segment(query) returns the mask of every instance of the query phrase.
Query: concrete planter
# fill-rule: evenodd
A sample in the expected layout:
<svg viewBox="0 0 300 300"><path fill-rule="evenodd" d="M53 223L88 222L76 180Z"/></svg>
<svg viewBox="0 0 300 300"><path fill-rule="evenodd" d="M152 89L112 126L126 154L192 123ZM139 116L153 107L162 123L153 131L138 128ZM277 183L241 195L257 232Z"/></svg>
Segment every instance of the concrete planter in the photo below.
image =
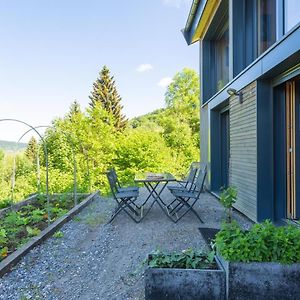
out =
<svg viewBox="0 0 300 300"><path fill-rule="evenodd" d="M145 274L145 300L194 300L209 299L211 300L216 299L220 300L225 299L225 273L220 265L218 264L219 268L214 270L212 269L204 270L206 269L178 269L156 268L147 268Z"/></svg>
<svg viewBox="0 0 300 300"><path fill-rule="evenodd" d="M227 299L233 300L236 299L266 300L264 299L273 300L281 300L298 299L300 292L300 263L288 265L284 265L279 263L267 262L253 262L249 263L235 262L229 262L225 260L220 256L216 257L220 262L225 270L226 274L226 289Z"/></svg>

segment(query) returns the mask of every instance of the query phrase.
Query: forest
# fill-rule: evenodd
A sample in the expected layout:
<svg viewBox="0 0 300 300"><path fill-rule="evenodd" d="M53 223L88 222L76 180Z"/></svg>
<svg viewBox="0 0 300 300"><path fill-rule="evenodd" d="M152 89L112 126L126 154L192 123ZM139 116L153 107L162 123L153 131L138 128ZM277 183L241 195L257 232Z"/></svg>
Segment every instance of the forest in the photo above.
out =
<svg viewBox="0 0 300 300"><path fill-rule="evenodd" d="M191 162L200 160L199 139L200 110L199 103L199 78L197 72L186 68L174 75L172 83L167 87L165 95L165 107L139 117L128 120L122 113L121 97L117 90L117 85L109 69L104 66L93 84L88 107L82 108L75 100L70 106L64 117L53 120L51 125L46 131L43 138L48 152L49 178L49 193L65 193L73 191L74 156L76 161L77 187L77 192L86 192L100 190L103 195L109 193L109 188L106 176L107 169L114 166L123 184L129 184L133 182L134 176L137 172L169 172L179 177L183 175ZM0 150L0 208L10 205L12 201L19 201L31 194L37 192L41 193L45 192L46 162L43 143L32 136L25 150L21 150L16 153ZM40 185L38 185L37 162L40 168ZM14 160L16 166L14 171Z"/></svg>

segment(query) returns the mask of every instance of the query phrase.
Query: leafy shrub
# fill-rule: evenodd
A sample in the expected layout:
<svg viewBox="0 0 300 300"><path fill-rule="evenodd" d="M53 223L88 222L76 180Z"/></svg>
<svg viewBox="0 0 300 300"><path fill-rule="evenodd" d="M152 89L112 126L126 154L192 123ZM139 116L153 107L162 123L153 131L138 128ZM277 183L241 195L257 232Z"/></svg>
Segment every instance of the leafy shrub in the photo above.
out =
<svg viewBox="0 0 300 300"><path fill-rule="evenodd" d="M223 224L222 230L216 234L215 245L219 253L227 260L235 262L278 262L288 264L300 262L300 230L294 226L290 225L289 226L277 227L268 220L262 223L253 225L250 231L243 231L236 222L228 224Z"/></svg>
<svg viewBox="0 0 300 300"><path fill-rule="evenodd" d="M41 230L37 228L33 228L29 226L26 226L26 230L28 234L29 238L30 237L36 236L40 234Z"/></svg>
<svg viewBox="0 0 300 300"><path fill-rule="evenodd" d="M237 197L237 192L236 188L232 187L228 187L228 188L223 190L220 197L220 201L225 208L227 216L227 222L231 222L232 220L232 209L233 205L236 201Z"/></svg>
<svg viewBox="0 0 300 300"><path fill-rule="evenodd" d="M53 237L58 238L63 238L64 236L63 232L59 231L55 232L53 235Z"/></svg>
<svg viewBox="0 0 300 300"><path fill-rule="evenodd" d="M44 220L45 220L46 211L43 209L35 209L33 210L32 210L30 214L30 218L31 222L36 223L38 223Z"/></svg>
<svg viewBox="0 0 300 300"><path fill-rule="evenodd" d="M4 199L0 201L0 209L3 209L11 206L12 204L13 206L13 201L10 199Z"/></svg>
<svg viewBox="0 0 300 300"><path fill-rule="evenodd" d="M7 241L7 234L5 229L4 228L0 228L0 246L4 245Z"/></svg>
<svg viewBox="0 0 300 300"><path fill-rule="evenodd" d="M214 260L214 252L205 253L201 251L195 251L192 249L188 249L181 252L174 252L167 254L162 252L158 250L153 253L149 255L149 257L146 261L147 265L152 268L169 268L192 269L207 269L216 268Z"/></svg>

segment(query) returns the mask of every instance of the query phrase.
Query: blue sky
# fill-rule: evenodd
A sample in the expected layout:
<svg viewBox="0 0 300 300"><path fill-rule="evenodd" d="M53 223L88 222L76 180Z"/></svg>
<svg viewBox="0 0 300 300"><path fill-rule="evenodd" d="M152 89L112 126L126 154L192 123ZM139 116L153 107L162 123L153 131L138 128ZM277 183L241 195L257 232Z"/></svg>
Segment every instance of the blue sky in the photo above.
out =
<svg viewBox="0 0 300 300"><path fill-rule="evenodd" d="M107 65L115 77L124 108L124 113L129 117L140 115L164 106L164 96L166 85L176 72L185 67L189 67L198 70L198 45L187 46L180 31L184 27L192 0L84 0L54 0L50 1L30 0L1 0L0 5L0 36L1 40L0 55L0 118L18 118L34 125L49 124L53 118L64 115L75 98L83 107L87 106L92 85L103 65ZM15 140L25 131L24 127L1 122L0 127L0 139Z"/></svg>

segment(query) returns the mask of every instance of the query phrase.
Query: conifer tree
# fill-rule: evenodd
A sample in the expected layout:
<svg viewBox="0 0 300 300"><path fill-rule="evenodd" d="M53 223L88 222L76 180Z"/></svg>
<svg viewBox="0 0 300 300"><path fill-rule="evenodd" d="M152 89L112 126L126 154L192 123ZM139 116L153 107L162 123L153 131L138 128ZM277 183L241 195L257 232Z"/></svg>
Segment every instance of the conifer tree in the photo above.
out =
<svg viewBox="0 0 300 300"><path fill-rule="evenodd" d="M70 108L68 115L69 119L72 121L74 116L79 115L77 114L81 113L81 110L80 105L77 101L76 99L71 105Z"/></svg>
<svg viewBox="0 0 300 300"><path fill-rule="evenodd" d="M98 102L102 107L104 109L113 115L114 119L114 125L117 130L123 130L126 126L128 121L122 113L123 106L121 104L121 98L117 91L115 84L114 77L110 75L110 71L105 65L100 72L99 76L93 85L93 89L89 97L91 101L90 105L93 109Z"/></svg>
<svg viewBox="0 0 300 300"><path fill-rule="evenodd" d="M36 139L33 137L32 136L29 142L25 151L25 156L33 162L34 162L38 154L37 153L38 145Z"/></svg>

